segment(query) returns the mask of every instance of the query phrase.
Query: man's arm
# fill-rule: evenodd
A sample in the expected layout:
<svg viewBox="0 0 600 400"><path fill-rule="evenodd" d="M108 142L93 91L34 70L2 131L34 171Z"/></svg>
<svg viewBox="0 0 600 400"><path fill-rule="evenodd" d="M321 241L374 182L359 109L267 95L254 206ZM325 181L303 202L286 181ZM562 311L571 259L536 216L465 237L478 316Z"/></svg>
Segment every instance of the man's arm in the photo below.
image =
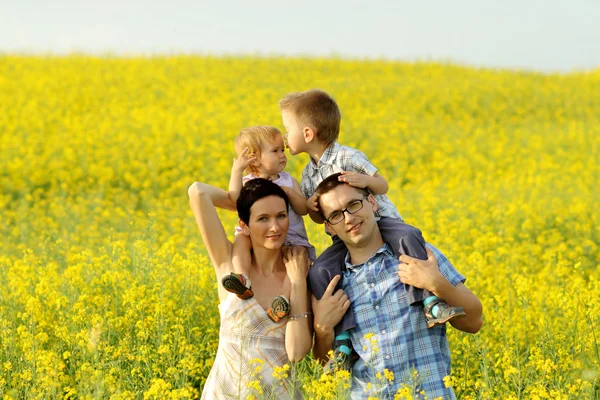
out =
<svg viewBox="0 0 600 400"><path fill-rule="evenodd" d="M483 325L482 314L482 305L478 298L461 282L454 286L445 278L435 286L430 291L450 305L454 307L462 307L466 314L464 317L454 319L450 321L451 325L457 329L469 333L477 333Z"/></svg>
<svg viewBox="0 0 600 400"><path fill-rule="evenodd" d="M346 311L350 305L350 302L347 295L340 289L333 293L337 284L341 278L340 275L336 275L331 281L325 291L321 299L319 301L312 295L312 305L314 316L314 323L315 339L313 347L313 354L318 360L325 361L329 358L328 353L333 347L335 337L334 328L341 320Z"/></svg>
<svg viewBox="0 0 600 400"><path fill-rule="evenodd" d="M462 307L467 315L454 319L451 323L453 327L462 331L470 333L475 333L479 331L483 323L482 316L482 305L478 298L461 282L457 282L456 286L441 272L456 271L443 254L438 252L438 259L430 249L427 248L428 260L421 260L405 255L400 256L399 275L402 282L416 287L428 290L451 306L456 307ZM441 264L438 269L438 262Z"/></svg>

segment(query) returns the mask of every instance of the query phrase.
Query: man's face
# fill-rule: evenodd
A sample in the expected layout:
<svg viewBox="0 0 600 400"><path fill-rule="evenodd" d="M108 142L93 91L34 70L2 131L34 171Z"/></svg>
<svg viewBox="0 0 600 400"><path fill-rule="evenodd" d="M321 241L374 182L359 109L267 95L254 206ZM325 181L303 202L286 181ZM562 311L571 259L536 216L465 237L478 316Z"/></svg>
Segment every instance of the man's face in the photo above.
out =
<svg viewBox="0 0 600 400"><path fill-rule="evenodd" d="M335 214L351 206L357 207L357 202L362 201L362 208L352 214L347 211L343 213L343 220L336 224L331 224L327 223L330 231L337 236L345 243L347 247L361 247L369 243L375 231L377 225L374 213L377 209L377 203L371 194L365 199L364 192L352 187L347 184L343 184L320 196L319 204L326 219Z"/></svg>
<svg viewBox="0 0 600 400"><path fill-rule="evenodd" d="M303 131L297 121L295 114L288 110L282 110L282 118L284 127L286 132L284 136L285 138L286 145L290 151L290 154L294 155L298 154L302 152L306 143L304 137Z"/></svg>

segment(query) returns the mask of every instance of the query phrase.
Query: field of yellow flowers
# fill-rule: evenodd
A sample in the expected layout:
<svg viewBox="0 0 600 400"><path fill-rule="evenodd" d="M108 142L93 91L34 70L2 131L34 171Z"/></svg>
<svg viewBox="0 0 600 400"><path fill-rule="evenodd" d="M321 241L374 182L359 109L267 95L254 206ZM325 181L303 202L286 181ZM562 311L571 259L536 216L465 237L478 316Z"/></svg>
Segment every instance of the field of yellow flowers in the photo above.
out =
<svg viewBox="0 0 600 400"><path fill-rule="evenodd" d="M341 143L362 149L390 182L390 195L407 222L421 228L427 240L441 249L467 278L467 284L484 303L485 325L476 336L449 330L454 372L448 379L460 399L600 399L600 70L562 75L476 69L451 65L327 59L226 58L176 56L151 58L29 57L2 55L0 59L0 394L5 399L177 399L198 397L214 357L218 336L217 285L188 205L187 188L195 179L226 188L233 156L233 138L242 127L265 123L282 128L277 102L285 93L318 87L332 93L343 111ZM345 385L319 377L319 368L309 359L295 369L307 398L336 398ZM307 221L310 238L320 251L329 242L319 227ZM287 169L299 179L307 157L291 157ZM220 213L233 237L234 213Z"/></svg>

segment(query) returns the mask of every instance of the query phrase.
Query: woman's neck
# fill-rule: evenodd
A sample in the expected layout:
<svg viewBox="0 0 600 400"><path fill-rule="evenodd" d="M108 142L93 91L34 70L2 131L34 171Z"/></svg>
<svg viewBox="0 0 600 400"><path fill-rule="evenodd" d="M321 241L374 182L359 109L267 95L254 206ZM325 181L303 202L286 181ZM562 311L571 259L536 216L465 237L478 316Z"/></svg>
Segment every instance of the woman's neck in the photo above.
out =
<svg viewBox="0 0 600 400"><path fill-rule="evenodd" d="M253 250L254 255L253 259L253 263L254 267L261 275L266 276L271 275L275 271L283 267L283 262L281 253L280 249L276 249L256 248L256 246Z"/></svg>

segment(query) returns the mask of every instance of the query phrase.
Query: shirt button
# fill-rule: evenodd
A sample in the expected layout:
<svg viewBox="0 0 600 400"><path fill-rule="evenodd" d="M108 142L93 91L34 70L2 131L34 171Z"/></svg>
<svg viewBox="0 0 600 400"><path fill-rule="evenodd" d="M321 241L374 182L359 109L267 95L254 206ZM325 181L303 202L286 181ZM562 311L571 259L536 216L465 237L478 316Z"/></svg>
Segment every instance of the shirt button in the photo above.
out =
<svg viewBox="0 0 600 400"><path fill-rule="evenodd" d="M374 282L373 284L372 282L370 286L373 288L375 286Z"/></svg>
<svg viewBox="0 0 600 400"><path fill-rule="evenodd" d="M386 334L387 333L386 330L382 330L382 334Z"/></svg>
<svg viewBox="0 0 600 400"><path fill-rule="evenodd" d="M377 310L380 308L377 304L375 307L376 311Z"/></svg>
<svg viewBox="0 0 600 400"><path fill-rule="evenodd" d="M385 359L386 357L386 359L390 359L390 355L386 355Z"/></svg>

